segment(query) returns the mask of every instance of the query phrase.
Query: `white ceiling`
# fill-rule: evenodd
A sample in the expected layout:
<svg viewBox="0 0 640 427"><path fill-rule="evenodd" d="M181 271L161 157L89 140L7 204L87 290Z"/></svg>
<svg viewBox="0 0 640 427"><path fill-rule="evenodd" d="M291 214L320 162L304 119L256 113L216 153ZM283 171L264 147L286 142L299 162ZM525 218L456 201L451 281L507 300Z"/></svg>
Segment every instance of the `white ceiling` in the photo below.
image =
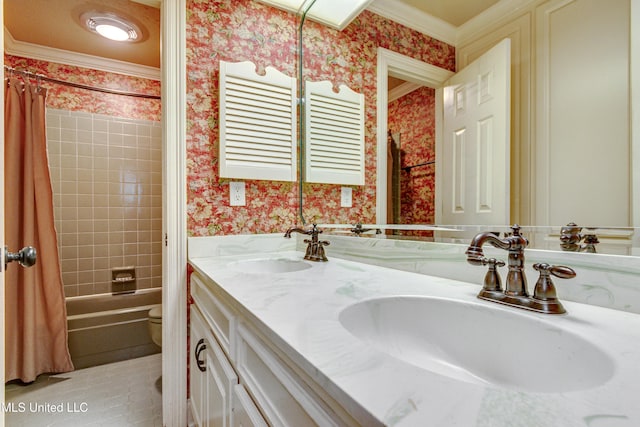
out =
<svg viewBox="0 0 640 427"><path fill-rule="evenodd" d="M417 9L432 16L436 17L456 27L458 27L495 4L500 0L400 0L400 2Z"/></svg>
<svg viewBox="0 0 640 427"><path fill-rule="evenodd" d="M4 25L14 41L90 55L151 67L160 68L160 10L147 0L142 1L120 0L4 0ZM146 33L142 41L133 43L114 42L103 38L82 27L79 18L81 13L89 10L108 11L115 12L122 16L133 20Z"/></svg>

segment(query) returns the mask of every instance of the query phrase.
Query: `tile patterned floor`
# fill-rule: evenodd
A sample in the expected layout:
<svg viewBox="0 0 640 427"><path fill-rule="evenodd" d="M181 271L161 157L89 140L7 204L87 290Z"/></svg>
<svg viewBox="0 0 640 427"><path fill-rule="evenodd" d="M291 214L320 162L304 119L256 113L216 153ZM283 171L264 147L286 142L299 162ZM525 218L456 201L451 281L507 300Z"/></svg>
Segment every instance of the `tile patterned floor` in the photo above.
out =
<svg viewBox="0 0 640 427"><path fill-rule="evenodd" d="M73 426L92 427L162 427L161 366L161 353L136 359L83 369L68 373L48 376L43 374L33 383L27 386L12 384L5 386L5 406L13 404L5 409L5 426L10 427L69 427Z"/></svg>

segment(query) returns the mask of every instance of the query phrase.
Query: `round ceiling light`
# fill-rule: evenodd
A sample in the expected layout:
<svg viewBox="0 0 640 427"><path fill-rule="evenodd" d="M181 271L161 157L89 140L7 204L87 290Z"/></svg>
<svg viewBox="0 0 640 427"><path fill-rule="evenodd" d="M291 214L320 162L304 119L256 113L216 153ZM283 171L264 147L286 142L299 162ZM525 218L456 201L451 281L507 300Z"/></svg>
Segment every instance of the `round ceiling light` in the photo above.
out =
<svg viewBox="0 0 640 427"><path fill-rule="evenodd" d="M126 19L119 16L113 13L95 12L86 12L81 15L81 22L83 22L87 29L111 40L120 41L134 42L142 38L142 30L135 24Z"/></svg>

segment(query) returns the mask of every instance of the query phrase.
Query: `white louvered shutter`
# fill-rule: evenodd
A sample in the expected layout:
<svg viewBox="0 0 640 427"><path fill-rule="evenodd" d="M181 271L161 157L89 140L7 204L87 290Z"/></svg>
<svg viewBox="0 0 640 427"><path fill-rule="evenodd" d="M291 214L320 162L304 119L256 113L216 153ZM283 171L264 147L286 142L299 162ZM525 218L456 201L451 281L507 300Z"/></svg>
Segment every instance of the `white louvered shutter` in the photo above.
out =
<svg viewBox="0 0 640 427"><path fill-rule="evenodd" d="M364 185L364 95L355 92L346 86L342 85L338 93L334 92L330 82L311 82L307 81L305 93L306 140L305 163L305 181L310 182L349 185Z"/></svg>
<svg viewBox="0 0 640 427"><path fill-rule="evenodd" d="M231 63L220 61L220 86L219 90L220 124L220 177L265 180L296 181L296 79L287 76L272 67L267 67L264 77L255 73L255 64L249 62Z"/></svg>

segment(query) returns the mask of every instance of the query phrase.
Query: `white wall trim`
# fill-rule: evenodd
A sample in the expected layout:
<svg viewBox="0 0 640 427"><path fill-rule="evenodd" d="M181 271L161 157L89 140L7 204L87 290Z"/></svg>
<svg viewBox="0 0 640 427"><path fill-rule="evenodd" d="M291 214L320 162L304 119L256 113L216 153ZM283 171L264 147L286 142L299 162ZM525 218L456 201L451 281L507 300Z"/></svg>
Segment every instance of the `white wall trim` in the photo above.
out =
<svg viewBox="0 0 640 427"><path fill-rule="evenodd" d="M550 191L550 158L549 136L550 112L549 103L550 79L549 75L550 39L550 17L553 12L576 0L553 0L537 10L536 23L537 43L535 56L537 65L535 86L536 90L536 118L535 167L534 174L536 182L534 200L533 220L536 225L549 225L550 217L549 195Z"/></svg>
<svg viewBox="0 0 640 427"><path fill-rule="evenodd" d="M454 73L445 69L402 55L384 48L379 47L377 51L377 160L376 189L376 222L384 225L387 221L387 180L386 176L387 166L387 146L388 108L389 97L388 90L388 78L389 74L420 85L434 88L438 88Z"/></svg>
<svg viewBox="0 0 640 427"><path fill-rule="evenodd" d="M388 120L388 79L390 63L392 60L386 49L378 47L377 56L377 145L376 202L376 223L381 224L387 223L387 142Z"/></svg>
<svg viewBox="0 0 640 427"><path fill-rule="evenodd" d="M435 127L435 149L436 155L443 152L444 130L444 87L436 88L435 99ZM442 185L435 185L434 205L434 224L441 224L443 215L443 196ZM437 162L434 167L435 171L434 178L436 183L441 182L442 184L443 174L442 168L438 167Z"/></svg>
<svg viewBox="0 0 640 427"><path fill-rule="evenodd" d="M424 85L417 83L410 82L406 82L388 91L389 95L388 96L388 102L392 102L418 89Z"/></svg>
<svg viewBox="0 0 640 427"><path fill-rule="evenodd" d="M16 56L74 66L97 70L153 80L161 80L160 68L152 67L85 54L23 42L15 40L6 27L4 28L5 46L5 53Z"/></svg>
<svg viewBox="0 0 640 427"><path fill-rule="evenodd" d="M186 182L186 0L162 1L161 19L162 53L163 170L163 230L166 238L163 250L163 343L162 377L163 381L163 425L167 427L183 427L187 425L187 281L186 273L187 261Z"/></svg>
<svg viewBox="0 0 640 427"><path fill-rule="evenodd" d="M637 227L640 226L640 29L640 0L631 0L630 23L630 107L630 120L631 154L630 158L631 162L631 184L630 188L631 206L631 226Z"/></svg>
<svg viewBox="0 0 640 427"><path fill-rule="evenodd" d="M456 41L456 27L442 20L432 16L405 4L401 3L396 0L374 0L366 9L370 11L407 27L413 29L433 38L449 44L454 45Z"/></svg>

